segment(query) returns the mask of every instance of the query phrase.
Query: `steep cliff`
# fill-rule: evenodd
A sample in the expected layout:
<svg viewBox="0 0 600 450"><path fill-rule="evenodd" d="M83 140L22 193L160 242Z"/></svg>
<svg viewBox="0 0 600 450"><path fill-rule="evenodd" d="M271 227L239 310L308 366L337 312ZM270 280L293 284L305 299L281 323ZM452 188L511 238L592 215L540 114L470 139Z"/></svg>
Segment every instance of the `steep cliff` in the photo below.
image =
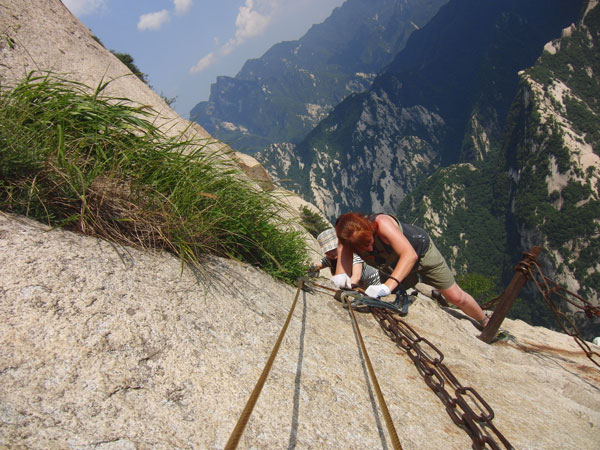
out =
<svg viewBox="0 0 600 450"><path fill-rule="evenodd" d="M297 290L272 278L256 268L235 260L207 256L195 271L167 252L146 251L44 225L0 211L0 447L43 449L223 448L267 360ZM436 362L443 351L445 365L464 388L463 400L494 411L493 424L515 448L592 450L600 439L599 371L569 336L509 319L503 325L509 337L493 345L483 344L471 323L447 313L420 293L405 318L414 331L427 340L420 344ZM300 292L296 309L265 386L241 440L240 448L391 448L391 444L348 313L328 292ZM427 386L437 383L415 366L414 357L395 344L368 314L360 313L357 320L401 443L405 449L464 449L473 446L472 438L457 424L459 409L445 407L440 395ZM56 0L3 0L0 4L2 24L10 23L10 28L0 30L4 46L0 53L3 73L17 73L32 63L40 70L51 69L97 83L114 59L95 43L85 28ZM114 83L114 95L130 95L135 86ZM242 164L259 173L251 159L242 158ZM140 84L140 95L155 96Z"/></svg>
<svg viewBox="0 0 600 450"><path fill-rule="evenodd" d="M600 109L600 8L595 0L589 2L582 19L564 30L562 37L548 43L537 64L521 73L522 85L512 112L511 125L507 130L509 142L516 147L507 148L508 172L511 182L511 208L522 248L536 242L548 250L547 271L569 288L597 304L600 299L600 239ZM596 326L587 326L600 333L600 318L596 318Z"/></svg>
<svg viewBox="0 0 600 450"><path fill-rule="evenodd" d="M403 198L439 167L455 163L481 160L493 148L499 146L508 110L519 86L517 72L534 64L545 42L559 34L561 29L576 20L579 9L577 2L553 1L493 1L455 0L446 4L426 26L412 34L406 46L377 78L368 92L349 96L330 113L288 156L283 146L273 146L256 157L278 179L292 181L283 183L300 192L332 217L347 210L373 210L394 211Z"/></svg>
<svg viewBox="0 0 600 450"><path fill-rule="evenodd" d="M598 233L600 212L598 179L599 161L599 82L598 2L592 1L585 5L581 18L562 32L562 37L548 42L535 65L519 73L520 87L508 116L505 134L499 150L493 150L485 161L468 169L453 166L439 171L408 196L400 208L408 219L423 223L436 237L436 241L455 269L462 273L475 272L507 282L512 275L511 265L535 244L543 247L542 261L544 272L568 289L596 305L600 290ZM515 315L533 323L556 326L556 322L540 297L529 291L528 305ZM599 333L598 319L585 318L582 311L571 308L582 333L590 337Z"/></svg>

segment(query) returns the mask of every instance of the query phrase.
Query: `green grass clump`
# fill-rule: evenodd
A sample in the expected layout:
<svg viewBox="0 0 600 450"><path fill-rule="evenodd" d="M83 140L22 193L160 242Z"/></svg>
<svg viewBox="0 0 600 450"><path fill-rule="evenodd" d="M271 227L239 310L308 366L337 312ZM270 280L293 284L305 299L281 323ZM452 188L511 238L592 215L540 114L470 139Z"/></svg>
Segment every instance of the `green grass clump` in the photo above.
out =
<svg viewBox="0 0 600 450"><path fill-rule="evenodd" d="M108 83L100 84L94 92L81 84L50 74L32 74L12 88L0 87L0 209L123 244L170 250L186 262L198 264L202 255L210 253L246 261L283 280L293 281L306 270L307 258L304 240L282 216L282 202L272 194L254 187L241 176L241 170L219 151L209 150L209 141L185 139L183 135L168 137L152 123L153 113L146 107L136 105L124 98L106 97L102 95Z"/></svg>
<svg viewBox="0 0 600 450"><path fill-rule="evenodd" d="M300 220L302 225L312 236L316 238L321 232L327 229L332 227L332 225L324 220L320 215L312 211L306 206L302 206L300 210Z"/></svg>

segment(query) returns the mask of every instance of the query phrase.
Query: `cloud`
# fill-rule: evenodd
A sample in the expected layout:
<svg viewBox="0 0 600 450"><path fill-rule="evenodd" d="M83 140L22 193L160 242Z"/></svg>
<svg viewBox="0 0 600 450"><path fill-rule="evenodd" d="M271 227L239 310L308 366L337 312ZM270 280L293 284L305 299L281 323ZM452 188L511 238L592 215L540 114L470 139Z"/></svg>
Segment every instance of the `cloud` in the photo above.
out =
<svg viewBox="0 0 600 450"><path fill-rule="evenodd" d="M190 73L194 74L195 73L199 73L203 71L212 65L216 59L216 56L214 52L212 52L207 55L201 59L190 69Z"/></svg>
<svg viewBox="0 0 600 450"><path fill-rule="evenodd" d="M231 38L215 52L212 52L197 62L195 66L190 69L190 73L198 73L208 68L218 60L220 56L228 55L249 39L263 34L272 20L278 8L280 0L246 0L244 5L240 7L235 22L236 27L235 36Z"/></svg>
<svg viewBox="0 0 600 450"><path fill-rule="evenodd" d="M174 0L175 12L175 14L180 15L182 15L188 12L192 5L192 0Z"/></svg>
<svg viewBox="0 0 600 450"><path fill-rule="evenodd" d="M219 53L223 55L227 55L231 54L240 44L242 42L232 38L222 46L220 47L219 52Z"/></svg>
<svg viewBox="0 0 600 450"><path fill-rule="evenodd" d="M159 30L162 26L170 20L170 14L168 10L164 9L160 11L141 15L138 22L137 27L139 31L150 30L155 31ZM193 0L173 0L174 8L174 13L177 15L183 15L187 13L193 4Z"/></svg>
<svg viewBox="0 0 600 450"><path fill-rule="evenodd" d="M63 0L64 5L71 11L71 13L78 17L92 14L105 8L105 0Z"/></svg>
<svg viewBox="0 0 600 450"><path fill-rule="evenodd" d="M273 2L263 2L251 0L246 0L245 5L241 6L236 20L236 30L235 37L237 41L243 42L249 38L262 34L267 27L271 19L272 9Z"/></svg>
<svg viewBox="0 0 600 450"><path fill-rule="evenodd" d="M141 15L138 22L137 27L139 31L150 30L154 31L159 30L164 23L168 22L170 18L170 13L166 10L160 10L162 11L151 13Z"/></svg>

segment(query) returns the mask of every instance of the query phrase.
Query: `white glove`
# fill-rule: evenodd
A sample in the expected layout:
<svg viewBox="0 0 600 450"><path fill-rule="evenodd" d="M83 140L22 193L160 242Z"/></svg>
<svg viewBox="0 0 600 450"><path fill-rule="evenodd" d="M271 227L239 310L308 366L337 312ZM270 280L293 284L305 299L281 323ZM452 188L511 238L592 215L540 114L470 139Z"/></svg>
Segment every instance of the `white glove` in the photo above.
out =
<svg viewBox="0 0 600 450"><path fill-rule="evenodd" d="M378 285L373 285L368 287L365 291L365 294L370 297L374 298L378 298L380 297L389 295L391 292L388 286L384 284L376 284Z"/></svg>
<svg viewBox="0 0 600 450"><path fill-rule="evenodd" d="M346 274L344 273L333 276L331 280L337 288L341 289L346 288L351 288L352 286L350 277Z"/></svg>

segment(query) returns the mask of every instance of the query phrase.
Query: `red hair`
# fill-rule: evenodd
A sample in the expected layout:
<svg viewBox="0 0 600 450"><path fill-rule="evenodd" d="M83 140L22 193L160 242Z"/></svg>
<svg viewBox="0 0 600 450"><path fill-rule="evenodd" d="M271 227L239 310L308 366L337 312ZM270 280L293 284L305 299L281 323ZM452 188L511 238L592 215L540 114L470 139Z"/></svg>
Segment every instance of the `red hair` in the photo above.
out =
<svg viewBox="0 0 600 450"><path fill-rule="evenodd" d="M339 241L344 245L348 245L354 249L367 247L376 229L377 225L362 214L352 212L341 215L337 220L335 228Z"/></svg>

